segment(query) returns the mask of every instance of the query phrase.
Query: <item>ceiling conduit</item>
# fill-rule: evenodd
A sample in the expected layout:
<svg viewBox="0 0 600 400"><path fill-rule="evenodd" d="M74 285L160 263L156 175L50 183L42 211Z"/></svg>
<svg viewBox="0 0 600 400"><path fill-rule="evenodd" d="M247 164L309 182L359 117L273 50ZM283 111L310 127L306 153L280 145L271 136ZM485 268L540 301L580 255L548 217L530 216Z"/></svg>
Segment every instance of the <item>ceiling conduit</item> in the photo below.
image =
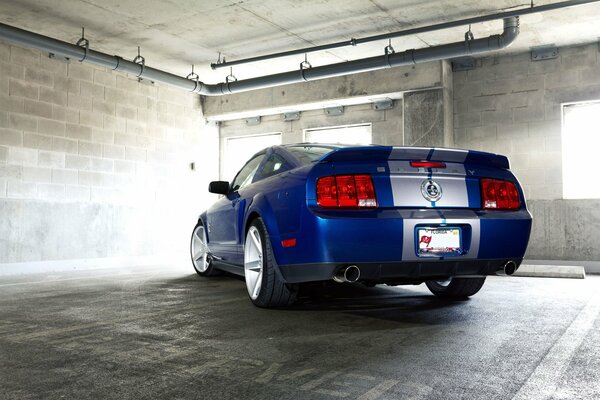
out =
<svg viewBox="0 0 600 400"><path fill-rule="evenodd" d="M206 96L217 96L328 78L382 69L479 54L506 48L515 40L519 33L519 17L504 18L504 29L502 34L478 39L469 39L459 42L373 57L292 71L249 79L215 84L206 84L196 80L189 79L127 60L117 56L110 55L20 29L0 23L0 38L15 43L72 59L83 61L156 82L162 83Z"/></svg>
<svg viewBox="0 0 600 400"><path fill-rule="evenodd" d="M296 49L230 61L220 60L211 64L211 68L215 69L256 62L270 60L276 58L300 54L304 55L312 52L328 50L344 47L355 46L366 43L431 32L439 30L469 25L489 21L498 20L506 18L533 14L589 4L599 2L599 0L568 0L554 3L539 5L534 5L532 1L530 6L492 14L484 15L419 27L365 37L359 38L353 38L349 40Z"/></svg>

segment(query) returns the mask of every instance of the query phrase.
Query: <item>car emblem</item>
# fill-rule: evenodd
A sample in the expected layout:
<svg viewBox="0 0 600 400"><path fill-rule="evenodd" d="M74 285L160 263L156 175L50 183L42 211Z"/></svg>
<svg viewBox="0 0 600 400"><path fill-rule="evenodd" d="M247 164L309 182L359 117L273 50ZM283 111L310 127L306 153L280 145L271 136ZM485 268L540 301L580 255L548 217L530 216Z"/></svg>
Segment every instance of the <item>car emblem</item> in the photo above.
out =
<svg viewBox="0 0 600 400"><path fill-rule="evenodd" d="M421 186L421 191L424 198L429 201L433 202L437 202L442 196L442 189L439 184L432 180L424 180Z"/></svg>

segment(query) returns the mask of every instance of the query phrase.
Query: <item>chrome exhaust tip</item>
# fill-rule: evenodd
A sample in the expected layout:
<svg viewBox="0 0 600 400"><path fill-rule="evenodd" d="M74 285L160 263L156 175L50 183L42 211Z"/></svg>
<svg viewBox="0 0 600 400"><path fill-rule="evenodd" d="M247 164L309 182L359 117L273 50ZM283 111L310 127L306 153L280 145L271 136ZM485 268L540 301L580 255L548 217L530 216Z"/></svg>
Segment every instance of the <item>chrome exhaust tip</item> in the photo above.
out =
<svg viewBox="0 0 600 400"><path fill-rule="evenodd" d="M360 269L355 265L351 265L349 266L343 267L337 270L333 277L333 281L340 283L348 282L351 283L358 281L360 277Z"/></svg>
<svg viewBox="0 0 600 400"><path fill-rule="evenodd" d="M517 268L516 262L512 261L508 261L498 270L497 274L500 275L504 275L508 276L512 275L516 272Z"/></svg>

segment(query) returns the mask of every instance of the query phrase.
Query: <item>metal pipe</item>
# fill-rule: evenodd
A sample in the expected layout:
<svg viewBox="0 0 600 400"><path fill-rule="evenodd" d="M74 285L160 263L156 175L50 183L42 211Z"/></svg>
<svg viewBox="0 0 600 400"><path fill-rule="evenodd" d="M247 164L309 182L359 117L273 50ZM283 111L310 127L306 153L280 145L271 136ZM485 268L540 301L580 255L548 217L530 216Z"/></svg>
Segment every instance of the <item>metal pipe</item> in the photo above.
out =
<svg viewBox="0 0 600 400"><path fill-rule="evenodd" d="M110 55L6 25L0 23L0 37L9 41L66 57L87 62L114 70L134 75L141 78L163 83L206 96L216 96L327 78L436 60L472 55L505 48L515 40L519 32L518 17L504 18L504 30L502 34L479 39L469 40L438 46L407 51L362 59L287 72L237 81L214 84L206 84L202 82L185 78L163 71L129 61L117 56Z"/></svg>
<svg viewBox="0 0 600 400"><path fill-rule="evenodd" d="M202 83L139 64L124 59L118 56L110 55L82 47L73 44L48 37L0 23L0 38L5 39L8 41L76 60L82 60L87 62L114 70L134 75L145 79L165 83L191 92L196 91Z"/></svg>
<svg viewBox="0 0 600 400"><path fill-rule="evenodd" d="M504 48L510 45L517 38L519 31L518 17L504 18L504 30L502 34L483 38L459 42L438 46L413 50L345 62L287 72L278 74L219 84L209 88L223 94L228 94L288 84L321 79L382 69L415 64L436 60L473 55Z"/></svg>
<svg viewBox="0 0 600 400"><path fill-rule="evenodd" d="M331 43L323 45L313 46L292 50L237 60L212 63L210 68L214 69L284 57L293 55L302 54L356 45L376 41L418 34L472 24L525 15L594 3L600 0L571 0L561 2L531 7L464 19L422 27L414 28L383 34Z"/></svg>

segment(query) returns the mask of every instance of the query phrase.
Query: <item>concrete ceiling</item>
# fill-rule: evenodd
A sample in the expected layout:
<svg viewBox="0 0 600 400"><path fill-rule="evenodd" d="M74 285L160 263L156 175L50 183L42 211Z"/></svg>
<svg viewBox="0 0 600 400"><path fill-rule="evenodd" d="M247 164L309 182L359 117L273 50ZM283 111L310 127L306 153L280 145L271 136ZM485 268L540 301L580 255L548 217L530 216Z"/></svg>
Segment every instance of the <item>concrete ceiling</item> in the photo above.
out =
<svg viewBox="0 0 600 400"><path fill-rule="evenodd" d="M202 0L0 0L0 22L71 42L79 39L81 26L85 26L92 48L131 59L135 56L139 44L148 65L182 75L190 73L190 64L195 64L201 80L211 83L223 81L229 70L212 71L209 66L220 52L229 60L361 37L529 6L529 2L521 0L441 0L437 1L403 0ZM560 46L597 41L600 36L600 3L527 16L521 19L521 35L509 51L525 50L533 46L553 43ZM382 54L386 41L310 54L309 60L313 66ZM466 27L440 31L393 40L395 51L463 40ZM276 60L234 67L233 73L240 79L275 72L297 69L304 57L295 56ZM473 25L472 30L477 38L499 32L502 28L501 20ZM557 1L535 1L536 6Z"/></svg>

